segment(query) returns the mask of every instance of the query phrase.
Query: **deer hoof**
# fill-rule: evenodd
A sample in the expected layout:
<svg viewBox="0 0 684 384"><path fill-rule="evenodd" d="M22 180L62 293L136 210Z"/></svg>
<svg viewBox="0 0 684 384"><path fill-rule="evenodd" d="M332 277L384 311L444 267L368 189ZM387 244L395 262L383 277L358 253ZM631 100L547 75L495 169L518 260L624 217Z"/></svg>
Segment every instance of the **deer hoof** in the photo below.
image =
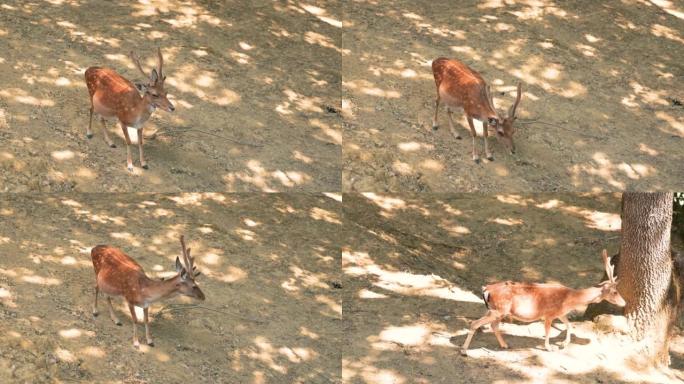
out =
<svg viewBox="0 0 684 384"><path fill-rule="evenodd" d="M480 158L478 157L474 157L473 160L476 164L479 164L480 162Z"/></svg>
<svg viewBox="0 0 684 384"><path fill-rule="evenodd" d="M461 355L464 356L468 356L467 354L467 350L465 349L461 349L460 352Z"/></svg>
<svg viewBox="0 0 684 384"><path fill-rule="evenodd" d="M148 168L149 170L149 166L146 164L145 164L141 166L142 168L147 170Z"/></svg>
<svg viewBox="0 0 684 384"><path fill-rule="evenodd" d="M133 345L135 347L133 348L139 349L140 345L138 341L135 341Z"/></svg>
<svg viewBox="0 0 684 384"><path fill-rule="evenodd" d="M112 148L116 148L116 144L112 143L108 145L110 146L108 147Z"/></svg>
<svg viewBox="0 0 684 384"><path fill-rule="evenodd" d="M154 342L150 341L146 343L148 344L147 345L151 347L154 347L155 346Z"/></svg>
<svg viewBox="0 0 684 384"><path fill-rule="evenodd" d="M92 133L88 133L90 134L86 134L86 136L89 140L90 139L94 136L93 135Z"/></svg>
<svg viewBox="0 0 684 384"><path fill-rule="evenodd" d="M490 161L494 161L494 159L493 154L492 156L491 154L487 156L487 159Z"/></svg>
<svg viewBox="0 0 684 384"><path fill-rule="evenodd" d="M117 320L115 323L115 325L120 326L122 326L122 322Z"/></svg>
<svg viewBox="0 0 684 384"><path fill-rule="evenodd" d="M133 172L133 167L134 166L130 165L128 167L127 165L127 169L129 172Z"/></svg>
<svg viewBox="0 0 684 384"><path fill-rule="evenodd" d="M439 127L439 125L438 125L434 123L433 122L432 129L433 131L437 131Z"/></svg>
<svg viewBox="0 0 684 384"><path fill-rule="evenodd" d="M92 313L93 317L98 317L99 313L100 312L94 312Z"/></svg>

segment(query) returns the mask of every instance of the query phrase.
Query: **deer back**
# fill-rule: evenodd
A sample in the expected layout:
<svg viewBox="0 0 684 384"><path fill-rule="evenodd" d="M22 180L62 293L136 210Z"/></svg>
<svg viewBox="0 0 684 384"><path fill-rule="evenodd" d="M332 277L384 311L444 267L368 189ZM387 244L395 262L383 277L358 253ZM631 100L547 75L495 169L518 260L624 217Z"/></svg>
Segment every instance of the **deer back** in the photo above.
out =
<svg viewBox="0 0 684 384"><path fill-rule="evenodd" d="M458 60L443 58L438 58L432 62L432 68L437 88L441 98L444 98L447 103L454 104L462 106L467 115L485 121L491 118L498 119L498 114L491 103L491 99L488 94L486 82L479 73Z"/></svg>
<svg viewBox="0 0 684 384"><path fill-rule="evenodd" d="M118 118L125 122L126 112L133 112L133 107L140 102L141 97L139 92L134 84L120 75L112 69L99 67L89 67L85 73L85 80L91 97L97 92L97 100L103 107L116 112Z"/></svg>
<svg viewBox="0 0 684 384"><path fill-rule="evenodd" d="M561 310L564 301L572 289L559 284L524 283L507 281L491 284L483 287L483 293L487 301L487 305L490 309L494 309L505 315L511 316L518 319L530 321L549 316L554 316Z"/></svg>
<svg viewBox="0 0 684 384"><path fill-rule="evenodd" d="M132 302L139 301L137 296L141 294L141 289L143 281L147 278L143 269L138 263L119 249L105 245L98 245L91 250L91 257L97 278L98 285L109 294L122 295L128 300Z"/></svg>

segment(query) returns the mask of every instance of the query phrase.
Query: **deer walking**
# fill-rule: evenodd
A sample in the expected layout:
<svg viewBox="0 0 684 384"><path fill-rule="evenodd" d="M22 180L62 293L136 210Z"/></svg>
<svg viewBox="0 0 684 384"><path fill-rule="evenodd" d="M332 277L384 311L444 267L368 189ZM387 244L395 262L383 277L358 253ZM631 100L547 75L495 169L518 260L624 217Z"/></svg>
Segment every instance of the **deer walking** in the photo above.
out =
<svg viewBox="0 0 684 384"><path fill-rule="evenodd" d="M98 317L98 297L100 290L105 294L111 319L117 325L122 326L121 322L117 317L112 306L111 297L116 296L123 296L128 305L133 321L133 346L139 348L137 333L135 306L143 308L146 341L148 345L154 346L149 330L148 321L148 308L152 303L179 295L185 295L202 301L206 298L194 279L200 274L193 265L194 260L190 253L190 249L185 247L184 237L180 235L183 259L183 265L177 256L175 264L178 275L166 280L153 280L149 278L139 264L119 249L106 245L98 245L92 249L91 256L96 276L95 295L93 306L93 316Z"/></svg>
<svg viewBox="0 0 684 384"><path fill-rule="evenodd" d="M627 303L617 290L617 280L614 275L612 266L606 250L604 248L602 255L608 279L593 287L577 290L558 284L544 284L522 283L508 281L495 283L482 287L484 300L488 310L483 317L471 323L470 331L461 349L461 354L465 356L469 345L475 332L481 327L489 323L501 347L505 349L509 347L501 335L498 328L500 321L506 317L525 322L532 322L544 318L545 334L545 340L544 345L547 350L552 351L549 341L549 333L552 322L556 319L560 319L566 326L566 339L560 344L565 348L571 340L571 326L566 316L570 311L582 309L591 303L597 303L605 300L623 308Z"/></svg>
<svg viewBox="0 0 684 384"><path fill-rule="evenodd" d="M446 107L450 130L456 139L462 139L454 126L452 115L454 110L460 108L464 110L470 129L472 140L472 160L479 164L480 159L476 144L476 138L477 134L474 126L473 119L481 121L483 125L484 150L486 158L490 161L494 160L493 156L488 147L488 125L492 125L496 131L496 137L511 153L515 153L515 147L513 141L513 135L515 131L513 124L516 119L516 110L521 99L521 83L518 83L516 100L513 105L509 108L507 116L502 117L495 108L489 86L480 74L463 63L455 59L439 58L432 62L432 69L436 85L437 95L435 103L435 110L432 123L433 130L438 129L437 118L440 102L443 101Z"/></svg>
<svg viewBox="0 0 684 384"><path fill-rule="evenodd" d="M147 84L134 84L120 75L112 69L100 67L89 67L84 74L91 101L89 124L86 133L87 138L92 138L92 120L94 111L100 116L106 143L112 148L116 147L109 137L104 119L116 117L123 131L127 150L127 167L129 171L133 171L133 165L130 148L131 142L127 127L136 128L137 132L140 164L142 168L149 169L143 154L143 125L158 107L168 112L172 112L176 109L167 98L167 93L164 88L164 82L166 77L163 73L163 57L158 47L158 68L151 71L149 77L142 68L139 58L131 51L130 56L138 69L148 80Z"/></svg>

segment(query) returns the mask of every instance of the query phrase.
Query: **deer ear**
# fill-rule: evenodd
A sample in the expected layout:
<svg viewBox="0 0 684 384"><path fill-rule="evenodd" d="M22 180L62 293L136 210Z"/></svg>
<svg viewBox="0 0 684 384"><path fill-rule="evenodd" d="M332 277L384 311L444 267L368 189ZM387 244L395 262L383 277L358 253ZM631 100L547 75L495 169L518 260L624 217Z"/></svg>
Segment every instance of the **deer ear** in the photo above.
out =
<svg viewBox="0 0 684 384"><path fill-rule="evenodd" d="M157 81L159 77L157 72L156 69L153 69L151 73L150 79L152 84L155 84Z"/></svg>
<svg viewBox="0 0 684 384"><path fill-rule="evenodd" d="M135 83L135 87L136 87L138 91L143 93L146 92L147 88L148 87L144 84L140 83Z"/></svg>
<svg viewBox="0 0 684 384"><path fill-rule="evenodd" d="M196 277L200 275L202 273L200 271L196 271L194 275L194 277Z"/></svg>
<svg viewBox="0 0 684 384"><path fill-rule="evenodd" d="M179 256L178 258L177 256L175 265L176 269L176 272L180 272L184 269L180 261Z"/></svg>

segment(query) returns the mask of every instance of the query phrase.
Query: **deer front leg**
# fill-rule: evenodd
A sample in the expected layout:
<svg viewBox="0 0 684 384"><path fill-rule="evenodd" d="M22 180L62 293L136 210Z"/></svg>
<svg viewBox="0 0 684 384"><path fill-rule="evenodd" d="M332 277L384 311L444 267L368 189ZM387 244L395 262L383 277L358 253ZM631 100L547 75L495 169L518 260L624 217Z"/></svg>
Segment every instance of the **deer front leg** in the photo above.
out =
<svg viewBox="0 0 684 384"><path fill-rule="evenodd" d="M91 99L90 115L89 120L89 124L87 128L86 134L86 138L91 139L93 136L91 128L92 124L92 119L94 108L92 104L92 100Z"/></svg>
<svg viewBox="0 0 684 384"><path fill-rule="evenodd" d="M137 335L137 317L135 311L135 306L130 303L128 303L129 309L130 310L133 323L133 345L135 348L139 348L139 341Z"/></svg>
<svg viewBox="0 0 684 384"><path fill-rule="evenodd" d="M487 123L483 121L483 130L484 150L486 158L490 161L494 160L493 156L490 151L488 147L488 125Z"/></svg>
<svg viewBox="0 0 684 384"><path fill-rule="evenodd" d="M569 344L571 340L571 325L569 321L566 316L561 316L560 319L566 326L566 335L565 339L561 344L563 348L567 347Z"/></svg>
<svg viewBox="0 0 684 384"><path fill-rule="evenodd" d="M460 134L458 132L455 128L452 115L453 115L453 110L452 112L451 108L447 107L447 113L449 124L450 130L452 134L456 139L460 140L461 138Z"/></svg>
<svg viewBox="0 0 684 384"><path fill-rule="evenodd" d="M494 333L502 349L508 349L509 347L508 345L503 338L499 330L500 319L499 321L498 319L490 324Z"/></svg>
<svg viewBox="0 0 684 384"><path fill-rule="evenodd" d="M497 321L500 317L499 313L490 309L483 317L471 323L470 330L462 347L461 348L461 354L466 356L468 347L474 335L478 329L484 325Z"/></svg>
<svg viewBox="0 0 684 384"><path fill-rule="evenodd" d="M103 132L104 138L107 144L110 148L115 148L116 146L110 138L108 134L108 133L105 120L106 119L102 118L100 120L103 128Z"/></svg>
<svg viewBox="0 0 684 384"><path fill-rule="evenodd" d="M143 310L144 314L144 318L145 330L146 341L148 345L153 347L154 345L149 330L149 324L148 309L146 306Z"/></svg>
<svg viewBox="0 0 684 384"><path fill-rule="evenodd" d="M131 142L126 125L122 122L120 122L120 125L123 131L126 143L127 157L127 168L129 171L133 171L133 165L130 148Z"/></svg>
<svg viewBox="0 0 684 384"><path fill-rule="evenodd" d="M114 323L118 326L121 326L122 324L121 322L116 315L113 308L110 296L107 296L108 307L110 315L110 317Z"/></svg>
<svg viewBox="0 0 684 384"><path fill-rule="evenodd" d="M96 282L95 289L95 293L93 307L92 313L94 317L97 317L99 315L98 306L98 302L99 288Z"/></svg>
<svg viewBox="0 0 684 384"><path fill-rule="evenodd" d="M550 330L553 320L554 319L545 319L545 325L544 323L545 331L545 340L544 345L546 350L549 351L553 351L554 349L549 343L549 336Z"/></svg>
<svg viewBox="0 0 684 384"><path fill-rule="evenodd" d="M440 97L439 94L438 94L435 101L435 110L432 121L432 128L433 130L437 130L438 128L437 119L440 101Z"/></svg>
<svg viewBox="0 0 684 384"><path fill-rule="evenodd" d="M471 131L472 141L472 158L475 163L479 163L480 161L479 154L477 150L476 142L476 138L477 134L473 123L473 119L469 116L467 116L467 120Z"/></svg>
<svg viewBox="0 0 684 384"><path fill-rule="evenodd" d="M143 150L143 131L142 127L137 129L138 137L139 155L141 166L144 169L148 169L148 165L144 159Z"/></svg>

